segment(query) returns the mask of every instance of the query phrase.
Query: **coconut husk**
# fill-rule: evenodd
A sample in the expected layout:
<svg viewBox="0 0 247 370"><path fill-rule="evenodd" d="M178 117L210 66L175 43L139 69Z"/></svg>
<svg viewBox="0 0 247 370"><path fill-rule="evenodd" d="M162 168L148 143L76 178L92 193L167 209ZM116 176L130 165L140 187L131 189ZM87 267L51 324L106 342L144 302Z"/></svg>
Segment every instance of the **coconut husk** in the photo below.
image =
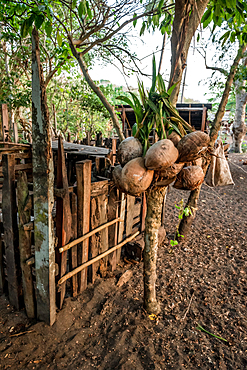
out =
<svg viewBox="0 0 247 370"><path fill-rule="evenodd" d="M123 186L122 185L122 169L121 165L116 165L118 166L115 166L112 173L112 177L113 181L116 186L121 192L125 192L125 190Z"/></svg>
<svg viewBox="0 0 247 370"><path fill-rule="evenodd" d="M171 140L165 139L159 141L151 146L148 150L145 157L145 166L149 169L158 171L163 170L175 163L178 157L178 151Z"/></svg>
<svg viewBox="0 0 247 370"><path fill-rule="evenodd" d="M199 166L187 166L189 167L184 167L179 173L175 182L173 186L174 188L184 190L193 190L199 187L202 183L204 179L204 173L201 167Z"/></svg>
<svg viewBox="0 0 247 370"><path fill-rule="evenodd" d="M167 139L171 140L173 143L176 148L178 143L181 139L181 138L179 134L178 134L174 131L172 131L171 134L168 135Z"/></svg>
<svg viewBox="0 0 247 370"><path fill-rule="evenodd" d="M209 135L201 131L196 131L191 133L190 133L183 137L179 142L177 146L177 148L179 152L178 162L184 163L196 160L197 159L202 156L207 150L209 143L210 140Z"/></svg>
<svg viewBox="0 0 247 370"><path fill-rule="evenodd" d="M140 142L137 138L132 137L128 137L120 143L117 153L117 159L119 163L120 163L122 167L131 160L135 158L140 157L142 156L143 150L142 146Z"/></svg>
<svg viewBox="0 0 247 370"><path fill-rule="evenodd" d="M144 158L140 157L130 160L123 168L121 174L121 179L120 184L124 189L125 192L131 195L135 196L139 195L145 191L150 186L153 179L154 171L147 169L144 165Z"/></svg>
<svg viewBox="0 0 247 370"><path fill-rule="evenodd" d="M183 163L174 163L174 164L167 168L157 173L158 175L158 179L156 183L157 186L166 186L170 184L174 181L175 181L177 174L180 172L184 165Z"/></svg>

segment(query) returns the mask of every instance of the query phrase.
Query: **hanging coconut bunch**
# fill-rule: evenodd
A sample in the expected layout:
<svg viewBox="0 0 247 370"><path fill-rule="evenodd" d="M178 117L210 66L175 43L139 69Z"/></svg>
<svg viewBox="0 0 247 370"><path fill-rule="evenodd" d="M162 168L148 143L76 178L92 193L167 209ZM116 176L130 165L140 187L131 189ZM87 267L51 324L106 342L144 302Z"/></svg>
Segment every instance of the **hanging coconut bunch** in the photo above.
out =
<svg viewBox="0 0 247 370"><path fill-rule="evenodd" d="M169 100L170 95L175 86L166 91L164 82L161 75L156 76L156 70L155 59L153 59L153 70L152 87L147 95L142 82L138 81L140 100L131 91L132 100L125 96L117 97L133 108L136 118L136 122L132 130L133 136L126 139L121 142L118 149L117 158L120 165L115 167L113 171L113 179L115 184L121 191L131 195L136 196L147 190L152 184L156 186L166 186L176 180L176 187L180 189L192 190L201 184L204 178L203 172L200 166L191 166L184 168L186 162L192 162L203 156L207 149L209 144L209 136L202 132L193 132L192 127L180 117L177 111L171 104ZM155 130L160 140L151 146L149 140L150 134Z"/></svg>

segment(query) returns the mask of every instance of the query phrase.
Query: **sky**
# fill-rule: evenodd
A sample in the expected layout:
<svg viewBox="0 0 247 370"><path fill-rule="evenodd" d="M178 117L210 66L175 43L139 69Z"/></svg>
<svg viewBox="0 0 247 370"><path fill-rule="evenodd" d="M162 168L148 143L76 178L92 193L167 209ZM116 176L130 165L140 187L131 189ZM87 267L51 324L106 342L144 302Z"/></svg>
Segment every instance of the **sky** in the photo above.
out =
<svg viewBox="0 0 247 370"><path fill-rule="evenodd" d="M210 77L212 72L208 70L206 70L203 57L191 46L188 56L184 97L200 101L202 103L206 103L210 95L204 96L207 89L203 82ZM157 67L158 66L160 57L160 50L162 46L163 37L160 32L157 31L153 33L145 33L145 45L138 37L132 37L131 50L136 52L137 55L140 60L140 69L147 74L151 74L152 70L152 54L155 53ZM91 77L95 80L102 80L100 79L108 80L113 84L121 86L128 86L137 87L137 77L134 75L125 79L117 68L111 65L105 67L97 65L90 71ZM167 40L165 47L164 56L162 64L161 73L164 79L168 80L169 76L171 55L170 40ZM151 79L143 76L141 76L141 79L147 89L151 86ZM208 38L208 35L204 33L204 37Z"/></svg>

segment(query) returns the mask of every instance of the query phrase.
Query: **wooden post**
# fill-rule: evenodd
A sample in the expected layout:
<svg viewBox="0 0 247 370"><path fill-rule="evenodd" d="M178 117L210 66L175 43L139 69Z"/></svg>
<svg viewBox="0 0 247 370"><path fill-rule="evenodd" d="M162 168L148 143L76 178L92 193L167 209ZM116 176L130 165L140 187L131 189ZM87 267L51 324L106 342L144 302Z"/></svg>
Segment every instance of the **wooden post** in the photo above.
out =
<svg viewBox="0 0 247 370"><path fill-rule="evenodd" d="M113 163L113 166L116 161L116 156L117 148L116 150L117 144L117 140L116 138L112 138L112 148L113 156L112 165Z"/></svg>
<svg viewBox="0 0 247 370"><path fill-rule="evenodd" d="M7 142L10 141L9 138L9 128L8 111L7 104L2 104L2 130L1 134L2 136L2 140Z"/></svg>
<svg viewBox="0 0 247 370"><path fill-rule="evenodd" d="M125 218L126 199L126 197L124 193L120 193L120 195L119 199L121 200L120 207L119 215L120 219L124 220ZM118 234L118 243L121 243L123 239L124 229L124 222L120 222L122 223L119 223ZM121 249L118 249L116 255L116 263L119 263L121 255Z"/></svg>
<svg viewBox="0 0 247 370"><path fill-rule="evenodd" d="M49 113L47 105L46 91L40 58L39 39L38 32L34 26L32 33L32 127L33 149L33 181L34 203L34 212L35 226L34 230L35 246L36 295L37 299L37 318L52 325L55 321L56 315L55 292L55 262L54 239L54 228L52 216L52 210L54 203L54 192L53 188L54 176L51 140L51 129L49 119Z"/></svg>
<svg viewBox="0 0 247 370"><path fill-rule="evenodd" d="M75 193L70 193L71 211L72 222L71 229L71 236L73 240L77 239L77 197ZM69 267L73 270L78 266L77 255L77 245L76 245L70 249L70 261L71 266ZM71 283L72 289L72 293L73 297L77 295L78 287L77 279L77 275L73 275Z"/></svg>
<svg viewBox="0 0 247 370"><path fill-rule="evenodd" d="M4 233L3 227L3 223L1 221L0 226L0 294L3 294L4 290L5 282L4 267L3 258L4 246L2 234Z"/></svg>
<svg viewBox="0 0 247 370"><path fill-rule="evenodd" d="M145 229L145 221L147 209L146 195L145 191L142 195L142 199L141 216L141 230L139 231L143 232Z"/></svg>
<svg viewBox="0 0 247 370"><path fill-rule="evenodd" d="M56 210L56 234L58 238L58 244L56 250L56 261L59 266L59 278L65 275L67 267L67 251L60 254L58 251L59 248L65 245L70 241L71 235L71 218L70 199L69 195L68 186L67 172L65 162L65 155L63 145L63 140L61 136L59 136L58 143L58 150L57 173L57 189L64 189L64 197L57 197ZM61 310L66 290L66 283L61 286L60 291L58 295L59 307Z"/></svg>
<svg viewBox="0 0 247 370"><path fill-rule="evenodd" d="M206 127L207 110L207 107L203 107L202 120L201 127L201 131L205 131Z"/></svg>
<svg viewBox="0 0 247 370"><path fill-rule="evenodd" d="M126 219L126 236L128 236L132 234L133 221L134 217L134 211L135 197L128 195L127 196L127 202Z"/></svg>
<svg viewBox="0 0 247 370"><path fill-rule="evenodd" d="M110 190L109 194L108 207L108 221L110 221L118 217L118 206L119 196L119 192L115 187ZM117 245L117 237L118 225L119 224L115 223L108 228L108 236L109 248L113 247L113 246ZM116 268L116 262L117 264L116 257L116 252L118 251L115 251L109 255L108 258L111 271L114 271Z"/></svg>
<svg viewBox="0 0 247 370"><path fill-rule="evenodd" d="M30 266L25 262L31 258L31 231L25 231L23 227L26 224L30 222L31 210L32 203L30 202L30 198L28 188L27 176L25 172L19 172L19 175L17 183L18 214L19 216L19 243L20 259L20 263L22 274L22 281L24 297L24 302L27 315L30 319L35 317L34 294L34 290L32 274L31 266Z"/></svg>
<svg viewBox="0 0 247 370"><path fill-rule="evenodd" d="M103 145L103 139L102 132L98 132L100 133L97 133L96 144L97 147L102 147Z"/></svg>
<svg viewBox="0 0 247 370"><path fill-rule="evenodd" d="M21 280L19 256L18 243L17 209L16 203L15 180L15 154L5 154L2 156L3 164L3 173L4 179L2 193L2 208L3 216L4 238L6 261L8 284L8 290L10 303L17 309L19 309L19 301Z"/></svg>
<svg viewBox="0 0 247 370"><path fill-rule="evenodd" d="M90 207L91 185L91 169L92 161L88 160L76 162L77 186L77 217L78 237L79 237L90 231L89 230L90 226ZM88 254L89 240L87 239L77 246L78 265L80 265L88 260ZM78 278L79 292L82 292L87 286L87 269L78 274Z"/></svg>

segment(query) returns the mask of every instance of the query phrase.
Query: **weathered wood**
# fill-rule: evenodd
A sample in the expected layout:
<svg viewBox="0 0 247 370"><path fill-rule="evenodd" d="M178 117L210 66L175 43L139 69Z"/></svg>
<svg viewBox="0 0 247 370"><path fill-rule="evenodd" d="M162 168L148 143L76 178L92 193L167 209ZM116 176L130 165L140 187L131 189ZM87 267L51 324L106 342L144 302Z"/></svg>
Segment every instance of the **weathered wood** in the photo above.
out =
<svg viewBox="0 0 247 370"><path fill-rule="evenodd" d="M112 162L113 166L116 161L117 144L117 142L118 139L117 138L112 138L112 149L113 157Z"/></svg>
<svg viewBox="0 0 247 370"><path fill-rule="evenodd" d="M141 230L139 231L143 232L145 229L145 221L147 210L146 194L145 191L142 195L142 200L141 217L141 228L140 226Z"/></svg>
<svg viewBox="0 0 247 370"><path fill-rule="evenodd" d="M17 210L15 186L15 159L14 154L5 154L3 157L3 169L4 179L2 193L2 208L3 216L4 238L8 284L8 291L10 303L17 309L19 309L19 299L21 288L21 279L19 255L18 244Z"/></svg>
<svg viewBox="0 0 247 370"><path fill-rule="evenodd" d="M91 167L92 163L89 159L84 161L78 162L76 164L77 186L77 219L78 237L79 237L89 232L90 222L90 207L91 185ZM88 254L89 240L88 239L78 245L77 255L78 253L78 265L80 265L88 260ZM87 269L86 269L79 274L78 273L78 278L79 292L82 292L87 286Z"/></svg>
<svg viewBox="0 0 247 370"><path fill-rule="evenodd" d="M94 231L98 229L100 224L99 211L98 204L97 200L99 199L96 197L92 197L91 202L91 216L90 214L91 229ZM90 241L90 256L94 258L99 255L100 235L99 233L95 233L91 236ZM90 271L89 280L93 283L94 283L97 276L97 274L99 267L99 262L95 262L92 266Z"/></svg>
<svg viewBox="0 0 247 370"><path fill-rule="evenodd" d="M88 145L84 145L72 143L65 142L63 143L65 152L69 152L72 154L88 156L91 155L97 156L98 155L102 155L106 156L111 151L107 148L99 147L93 147ZM57 139L56 141L52 141L52 149L56 151L57 149L58 151L58 144Z"/></svg>
<svg viewBox="0 0 247 370"><path fill-rule="evenodd" d="M59 248L67 244L71 237L71 214L70 201L68 189L68 185L67 172L65 162L65 157L63 145L63 141L61 136L59 136L58 143L58 149L57 172L57 189L62 189L66 192L63 197L58 197L56 205L56 233L58 240L56 251L56 261L59 266L59 279L66 273L67 265L67 251L60 254L59 252ZM60 310L62 307L63 301L65 296L66 288L66 283L61 288L58 297Z"/></svg>
<svg viewBox="0 0 247 370"><path fill-rule="evenodd" d="M3 294L5 285L5 277L4 270L3 255L4 251L3 234L3 224L1 221L0 226L0 294Z"/></svg>
<svg viewBox="0 0 247 370"><path fill-rule="evenodd" d="M51 325L55 322L56 315L55 292L55 271L54 230L52 215L52 210L54 202L53 187L54 177L52 153L51 140L51 131L49 119L49 111L47 106L46 91L40 57L39 40L38 31L34 28L32 34L32 127L33 149L33 181L34 203L34 211L35 227L34 231L35 245L35 262L36 284L37 312L38 319L45 321Z"/></svg>
<svg viewBox="0 0 247 370"><path fill-rule="evenodd" d="M140 232L138 231L117 245L112 248L101 254L89 261L78 267L74 270L70 272L61 278L58 282L58 287L63 284L63 283L74 275L77 274L84 269L107 256L114 251L119 249L124 245L134 239Z"/></svg>
<svg viewBox="0 0 247 370"><path fill-rule="evenodd" d="M71 230L72 234L72 238L73 240L77 239L77 197L75 193L70 193L71 210L72 222L72 226ZM77 244L70 249L70 267L71 269L75 269L78 265L77 256ZM77 279L77 275L73 275L71 283L72 289L72 293L73 297L77 295L78 286Z"/></svg>
<svg viewBox="0 0 247 370"><path fill-rule="evenodd" d="M119 214L120 219L125 220L125 215L126 201L126 197L124 193L120 193L120 198L119 196L120 201ZM122 222L119 224L118 233L118 243L122 242L123 238L124 230L124 222ZM116 263L119 263L120 261L121 253L121 249L118 249L116 252Z"/></svg>
<svg viewBox="0 0 247 370"><path fill-rule="evenodd" d="M109 184L109 180L105 180L101 181L95 182L91 184L91 196L94 197L95 197L102 194L102 189L104 192L104 189L108 189Z"/></svg>
<svg viewBox="0 0 247 370"><path fill-rule="evenodd" d="M15 170L16 172L19 171L28 170L32 169L32 163L28 163L26 164L18 164L15 166ZM0 176L3 176L3 171L1 167L0 168Z"/></svg>
<svg viewBox="0 0 247 370"><path fill-rule="evenodd" d="M134 213L135 197L128 195L127 194L127 199L126 216L126 236L129 236L132 232L133 223Z"/></svg>
<svg viewBox="0 0 247 370"><path fill-rule="evenodd" d="M110 190L109 194L108 205L108 221L110 221L117 218L118 216L119 197L119 193L118 188L114 187ZM109 249L117 244L117 239L118 225L119 224L115 223L108 228L108 241ZM108 258L109 263L110 267L110 270L113 271L116 269L116 251L115 251L109 255Z"/></svg>
<svg viewBox="0 0 247 370"><path fill-rule="evenodd" d="M100 133L97 133L96 144L97 147L102 147L103 145L103 137L102 132L98 132Z"/></svg>
<svg viewBox="0 0 247 370"><path fill-rule="evenodd" d="M29 222L31 214L31 206L27 209L26 205L28 201L29 197L29 192L28 187L27 176L25 172L20 172L18 177L17 184L18 213L19 217L19 241L20 263L22 274L22 282L24 297L24 302L27 315L30 319L35 317L34 290L31 266L26 263L27 259L31 258L31 229L25 229L24 226Z"/></svg>
<svg viewBox="0 0 247 370"><path fill-rule="evenodd" d="M8 111L7 104L2 104L2 126L1 135L1 139L5 142L11 141L9 137L9 128Z"/></svg>

